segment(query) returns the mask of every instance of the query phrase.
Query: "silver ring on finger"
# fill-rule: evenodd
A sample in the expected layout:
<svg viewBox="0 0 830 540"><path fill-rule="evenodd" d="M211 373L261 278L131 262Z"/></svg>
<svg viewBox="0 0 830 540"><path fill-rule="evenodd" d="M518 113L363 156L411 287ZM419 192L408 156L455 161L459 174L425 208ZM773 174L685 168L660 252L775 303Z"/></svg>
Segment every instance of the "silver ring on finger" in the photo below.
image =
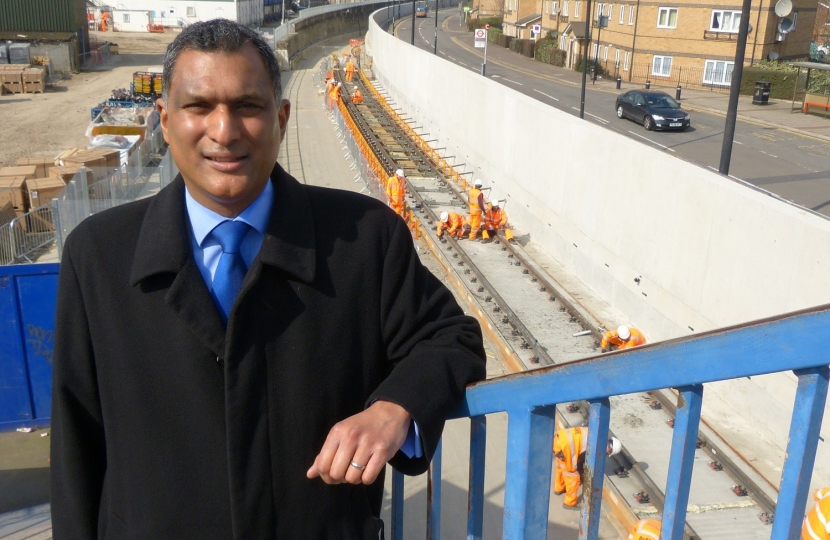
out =
<svg viewBox="0 0 830 540"><path fill-rule="evenodd" d="M350 461L350 466L356 468L354 469L362 470L366 467L361 465L360 465L354 461Z"/></svg>

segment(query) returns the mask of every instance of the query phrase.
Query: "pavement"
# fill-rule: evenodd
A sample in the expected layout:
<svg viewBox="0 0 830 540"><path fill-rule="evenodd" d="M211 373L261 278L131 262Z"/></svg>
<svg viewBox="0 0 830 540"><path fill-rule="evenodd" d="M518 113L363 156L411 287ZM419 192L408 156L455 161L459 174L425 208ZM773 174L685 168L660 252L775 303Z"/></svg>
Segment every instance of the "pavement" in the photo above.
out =
<svg viewBox="0 0 830 540"><path fill-rule="evenodd" d="M738 119L758 124L777 128L826 141L830 141L830 115L803 114L798 103L793 107L791 100L770 100L769 105L752 105L752 96L740 96L738 106ZM580 86L583 75L570 69L546 64L494 44L488 42L487 53L487 62L518 71L531 76ZM681 94L682 108L726 116L728 108L729 96L728 92L716 90L703 90L683 88ZM599 78L593 85L589 78L587 82L588 91L600 91L616 94L633 89L642 89L644 85L624 82L617 90L615 80ZM461 37L457 34L451 38L455 43L472 53L483 57L481 50L473 48L471 34ZM674 97L676 89L672 86L657 86L652 83L651 89L665 91ZM455 26L450 17L442 25L444 30L452 32Z"/></svg>

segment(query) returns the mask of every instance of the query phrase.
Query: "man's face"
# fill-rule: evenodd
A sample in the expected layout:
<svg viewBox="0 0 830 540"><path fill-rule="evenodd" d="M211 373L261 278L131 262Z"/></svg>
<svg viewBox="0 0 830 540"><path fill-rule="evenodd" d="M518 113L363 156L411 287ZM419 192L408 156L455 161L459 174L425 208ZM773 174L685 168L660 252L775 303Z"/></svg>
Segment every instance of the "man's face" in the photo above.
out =
<svg viewBox="0 0 830 540"><path fill-rule="evenodd" d="M234 217L251 204L262 191L277 160L280 144L285 133L291 105L285 100L278 104L264 63L253 45L247 44L238 51L231 53L208 53L191 50L184 50L177 59L166 103L161 99L157 103L163 134L188 189L196 201L223 216Z"/></svg>

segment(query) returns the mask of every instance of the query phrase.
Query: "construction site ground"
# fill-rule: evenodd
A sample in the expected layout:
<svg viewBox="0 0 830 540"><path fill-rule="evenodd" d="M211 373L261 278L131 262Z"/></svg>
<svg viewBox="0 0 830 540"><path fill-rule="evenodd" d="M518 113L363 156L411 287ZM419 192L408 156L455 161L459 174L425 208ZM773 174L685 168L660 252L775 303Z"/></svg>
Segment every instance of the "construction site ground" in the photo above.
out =
<svg viewBox="0 0 830 540"><path fill-rule="evenodd" d="M170 32L156 34L134 33L91 32L101 44L106 41L117 43L120 54L107 57L102 64L75 74L70 78L58 81L41 94L7 94L0 97L0 116L3 128L0 132L0 167L15 165L19 157L53 157L72 147L87 146L89 142L85 132L90 120L90 109L109 97L114 88L129 88L133 72L147 70L151 68L160 69L165 49L177 34Z"/></svg>

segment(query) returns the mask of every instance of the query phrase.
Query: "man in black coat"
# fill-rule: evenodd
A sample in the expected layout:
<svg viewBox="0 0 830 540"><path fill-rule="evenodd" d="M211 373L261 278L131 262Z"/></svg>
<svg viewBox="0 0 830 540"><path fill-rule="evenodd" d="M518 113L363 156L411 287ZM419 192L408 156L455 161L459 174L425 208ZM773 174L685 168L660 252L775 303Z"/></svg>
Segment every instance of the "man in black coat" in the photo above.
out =
<svg viewBox="0 0 830 540"><path fill-rule="evenodd" d="M70 235L64 249L60 275L53 388L52 507L54 539L359 539L378 538L383 470L387 462L408 474L422 474L435 451L447 414L461 402L466 384L484 378L484 356L479 325L459 309L448 291L420 264L405 223L383 204L362 195L300 185L275 163L291 109L281 95L278 69L272 52L253 31L224 19L188 26L168 48L164 71L164 97L158 104L162 129L181 175L158 195L89 217ZM230 223L234 240L222 235Z"/></svg>

